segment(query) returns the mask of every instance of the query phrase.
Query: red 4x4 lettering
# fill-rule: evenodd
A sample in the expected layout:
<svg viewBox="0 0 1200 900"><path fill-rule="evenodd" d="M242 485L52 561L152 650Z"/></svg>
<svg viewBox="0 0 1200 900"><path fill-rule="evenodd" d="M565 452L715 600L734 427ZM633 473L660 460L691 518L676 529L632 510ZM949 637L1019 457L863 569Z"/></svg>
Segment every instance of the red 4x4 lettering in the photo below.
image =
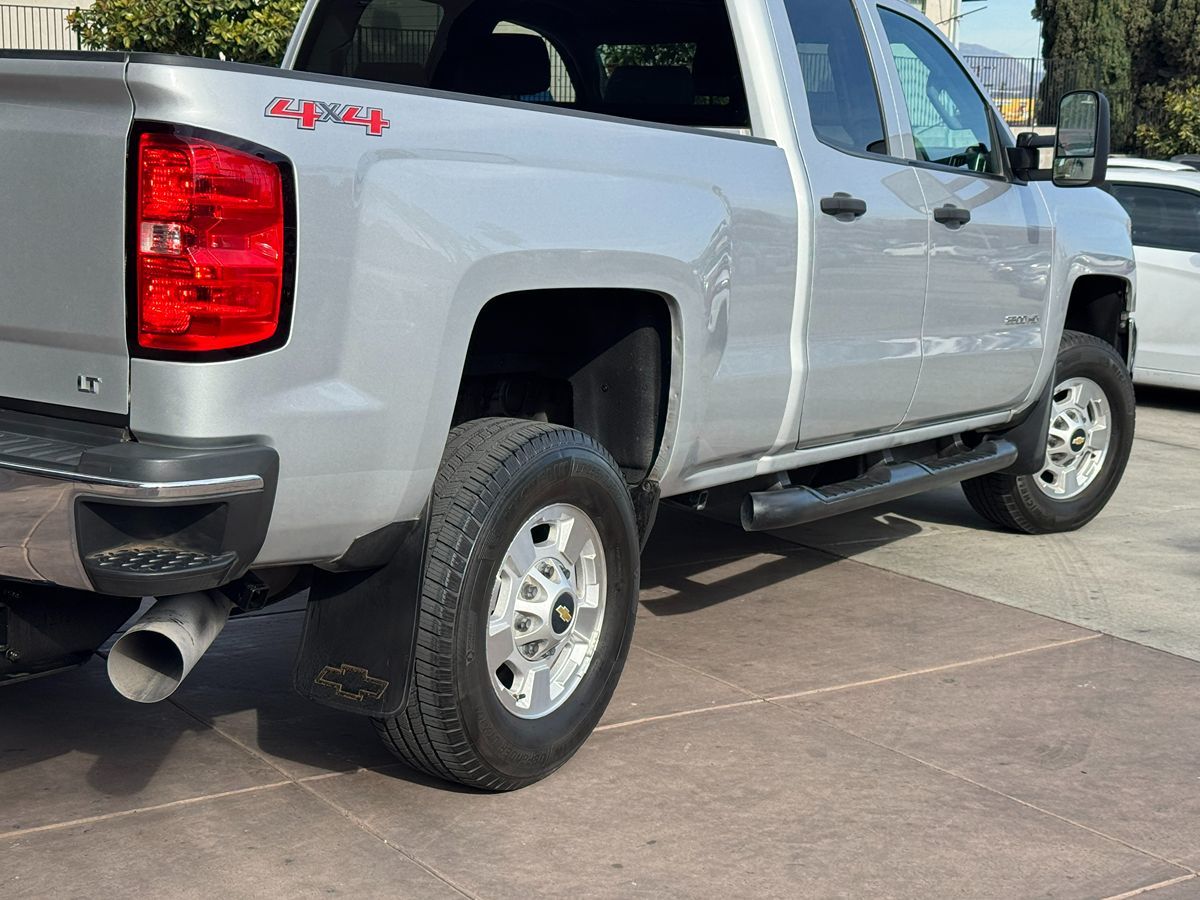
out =
<svg viewBox="0 0 1200 900"><path fill-rule="evenodd" d="M297 121L297 127L304 130L315 130L316 124L322 117L314 101L299 101L293 98L276 98L268 107L266 114L269 117L293 119Z"/></svg>
<svg viewBox="0 0 1200 900"><path fill-rule="evenodd" d="M345 124L361 125L365 127L368 135L375 136L380 136L386 128L390 127L390 121L384 118L382 109L370 108L364 111L362 107L350 105L346 107L342 114L341 121Z"/></svg>
<svg viewBox="0 0 1200 900"><path fill-rule="evenodd" d="M293 119L301 130L314 130L318 124L326 122L363 127L369 136L380 136L391 124L381 108L365 108L360 105L346 105L330 102L279 97L266 106L265 117Z"/></svg>

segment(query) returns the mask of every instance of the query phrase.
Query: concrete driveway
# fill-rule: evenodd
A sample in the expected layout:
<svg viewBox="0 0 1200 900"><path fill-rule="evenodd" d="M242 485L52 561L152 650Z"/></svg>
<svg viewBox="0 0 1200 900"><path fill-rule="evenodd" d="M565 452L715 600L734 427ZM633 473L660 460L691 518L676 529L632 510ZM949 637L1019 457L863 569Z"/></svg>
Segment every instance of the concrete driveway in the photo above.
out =
<svg viewBox="0 0 1200 900"><path fill-rule="evenodd" d="M100 666L0 691L0 887L5 898L130 894L149 897L699 897L1127 897L1149 890L1148 900L1200 897L1200 621L1196 592L1200 536L1200 397L1158 393L1149 396L1128 480L1108 513L1080 535L1030 539L987 531L954 490L775 537L750 537L720 522L666 513L647 554L638 631L627 674L599 732L568 767L538 787L502 797L474 794L417 778L386 756L367 722L310 706L291 694L288 677L301 616L285 610L235 621L173 702L141 708L115 697Z"/></svg>

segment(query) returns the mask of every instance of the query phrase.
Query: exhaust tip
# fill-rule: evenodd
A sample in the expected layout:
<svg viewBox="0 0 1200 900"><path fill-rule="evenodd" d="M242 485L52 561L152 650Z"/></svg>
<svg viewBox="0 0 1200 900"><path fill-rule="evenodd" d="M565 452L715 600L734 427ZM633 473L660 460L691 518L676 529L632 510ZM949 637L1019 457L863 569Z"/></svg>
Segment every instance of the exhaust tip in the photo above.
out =
<svg viewBox="0 0 1200 900"><path fill-rule="evenodd" d="M117 641L110 651L107 664L108 676L115 689L127 699L141 703L155 703L165 700L177 690L186 674L184 657L175 642L161 633L146 630L129 632Z"/></svg>

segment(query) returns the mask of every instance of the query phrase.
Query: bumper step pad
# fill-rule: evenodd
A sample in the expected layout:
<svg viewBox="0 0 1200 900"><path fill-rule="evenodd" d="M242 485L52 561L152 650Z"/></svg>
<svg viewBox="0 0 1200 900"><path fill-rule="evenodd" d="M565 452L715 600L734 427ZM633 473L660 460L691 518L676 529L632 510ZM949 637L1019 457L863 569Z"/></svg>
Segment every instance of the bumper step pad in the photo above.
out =
<svg viewBox="0 0 1200 900"><path fill-rule="evenodd" d="M159 596L188 590L199 579L208 579L215 583L224 583L226 577L238 564L238 554L232 551L215 554L163 546L134 546L95 552L83 558L84 567L92 581L102 590L106 589L125 595L136 593L136 587L144 585L146 595ZM180 588L173 587L177 581Z"/></svg>

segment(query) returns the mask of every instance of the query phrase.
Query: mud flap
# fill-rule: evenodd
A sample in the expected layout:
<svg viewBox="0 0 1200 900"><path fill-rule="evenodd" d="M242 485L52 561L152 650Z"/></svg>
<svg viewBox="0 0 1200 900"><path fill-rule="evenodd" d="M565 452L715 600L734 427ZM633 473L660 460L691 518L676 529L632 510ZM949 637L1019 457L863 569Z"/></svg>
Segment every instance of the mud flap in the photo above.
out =
<svg viewBox="0 0 1200 900"><path fill-rule="evenodd" d="M644 551L656 521L661 499L661 489L659 483L648 480L631 490L639 536L641 550Z"/></svg>
<svg viewBox="0 0 1200 900"><path fill-rule="evenodd" d="M428 512L420 521L406 524L389 563L368 571L334 573L318 570L313 576L302 639L294 671L294 686L301 695L323 705L361 715L381 717L395 716L405 706L413 666L428 520Z"/></svg>
<svg viewBox="0 0 1200 900"><path fill-rule="evenodd" d="M1005 431L987 435L991 438L1004 439L1016 445L1018 452L1018 462L1004 473L1011 475L1035 475L1045 468L1046 453L1053 402L1053 396L1056 379L1053 374L1047 384L1040 400L1018 424L1011 426Z"/></svg>

